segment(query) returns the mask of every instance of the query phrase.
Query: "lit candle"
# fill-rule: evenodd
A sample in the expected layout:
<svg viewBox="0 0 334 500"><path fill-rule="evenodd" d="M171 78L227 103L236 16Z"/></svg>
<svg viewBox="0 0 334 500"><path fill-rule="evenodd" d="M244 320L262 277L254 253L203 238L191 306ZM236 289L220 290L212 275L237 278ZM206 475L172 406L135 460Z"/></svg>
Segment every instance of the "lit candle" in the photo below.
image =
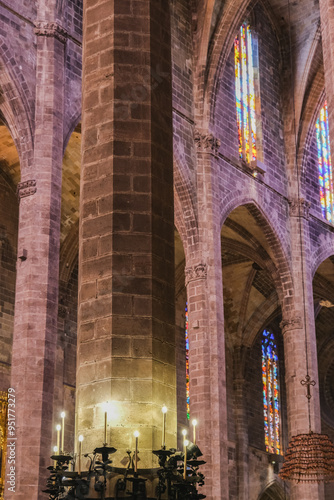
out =
<svg viewBox="0 0 334 500"><path fill-rule="evenodd" d="M82 447L82 443L84 438L83 435L79 435L79 439L78 437L79 443L78 460L78 473L81 474L81 463Z"/></svg>
<svg viewBox="0 0 334 500"><path fill-rule="evenodd" d="M134 432L135 442L135 468L134 472L137 473L138 454L138 444L139 432L137 431Z"/></svg>
<svg viewBox="0 0 334 500"><path fill-rule="evenodd" d="M163 419L163 424L162 441L162 448L165 449L166 445L166 420L167 408L165 405L162 407Z"/></svg>
<svg viewBox="0 0 334 500"><path fill-rule="evenodd" d="M107 444L107 414L108 416L107 411L105 411L104 416L104 442L106 446Z"/></svg>
<svg viewBox="0 0 334 500"><path fill-rule="evenodd" d="M64 443L65 427L65 411L61 412L62 424L62 429L61 446L61 451L64 452Z"/></svg>
<svg viewBox="0 0 334 500"><path fill-rule="evenodd" d="M54 446L53 450L54 454L58 454L58 450L59 450L58 446ZM54 460L54 466L56 469L57 461L57 460Z"/></svg>
<svg viewBox="0 0 334 500"><path fill-rule="evenodd" d="M184 440L184 472L183 476L184 480L186 479L187 463L187 447L189 443L189 441L185 439Z"/></svg>
<svg viewBox="0 0 334 500"><path fill-rule="evenodd" d="M113 415L113 408L112 404L108 402L104 402L102 405L102 409L104 413L104 445L106 446L108 442L107 435L107 429L108 419L110 419ZM110 440L110 436L109 434L109 438Z"/></svg>
<svg viewBox="0 0 334 500"><path fill-rule="evenodd" d="M196 444L196 431L197 421L195 418L193 421L192 419L193 433L193 443Z"/></svg>
<svg viewBox="0 0 334 500"><path fill-rule="evenodd" d="M57 433L57 450L59 453L60 447L60 434L61 426L59 423L56 427Z"/></svg>

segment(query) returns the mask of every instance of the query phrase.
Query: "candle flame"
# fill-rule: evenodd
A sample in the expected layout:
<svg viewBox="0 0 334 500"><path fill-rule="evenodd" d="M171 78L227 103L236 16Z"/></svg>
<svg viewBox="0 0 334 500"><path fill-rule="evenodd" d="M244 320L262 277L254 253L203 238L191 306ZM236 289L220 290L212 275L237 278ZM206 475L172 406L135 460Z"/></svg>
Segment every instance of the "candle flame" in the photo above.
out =
<svg viewBox="0 0 334 500"><path fill-rule="evenodd" d="M134 437L138 438L139 436L139 431L135 431L134 433Z"/></svg>

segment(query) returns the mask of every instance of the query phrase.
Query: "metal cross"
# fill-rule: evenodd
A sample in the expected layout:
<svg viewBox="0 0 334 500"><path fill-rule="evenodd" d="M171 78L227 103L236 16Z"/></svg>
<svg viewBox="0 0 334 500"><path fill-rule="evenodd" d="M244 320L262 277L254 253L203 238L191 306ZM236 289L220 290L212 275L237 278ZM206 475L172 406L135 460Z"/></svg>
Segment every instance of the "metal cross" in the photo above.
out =
<svg viewBox="0 0 334 500"><path fill-rule="evenodd" d="M306 397L310 400L312 396L311 395L310 390L310 386L315 386L316 384L317 383L313 380L311 380L311 377L307 374L304 381L303 379L301 382L302 385L307 387L307 393Z"/></svg>

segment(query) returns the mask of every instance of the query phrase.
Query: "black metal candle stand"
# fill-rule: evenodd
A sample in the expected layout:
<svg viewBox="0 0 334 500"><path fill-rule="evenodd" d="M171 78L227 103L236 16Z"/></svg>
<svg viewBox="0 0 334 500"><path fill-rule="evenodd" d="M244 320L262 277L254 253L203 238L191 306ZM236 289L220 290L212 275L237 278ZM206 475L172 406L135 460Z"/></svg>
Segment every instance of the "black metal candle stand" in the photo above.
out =
<svg viewBox="0 0 334 500"><path fill-rule="evenodd" d="M206 496L198 492L197 488L204 485L204 475L199 472L199 467L207 462L198 459L202 454L198 447L194 443L189 443L187 447L187 452L186 469L184 466L184 461L185 457L183 452L173 449L167 450L164 448L152 452L159 458L159 463L160 467L157 472L159 480L157 491L157 500L161 500L166 498L169 500L197 500L206 498Z"/></svg>
<svg viewBox="0 0 334 500"><path fill-rule="evenodd" d="M50 456L55 465L48 467L50 476L47 482L47 489L43 491L49 495L49 500L80 500L89 499L89 492L93 485L95 493L102 500L106 500L107 479L115 478L115 484L114 497L107 500L117 500L123 498L134 500L148 500L146 489L147 478L140 476L145 475L145 469L139 474L135 468L135 454L128 450L128 465L124 471L123 477L116 478L120 471L112 467L109 456L118 450L105 444L101 447L97 447L92 454L85 454L90 460L88 471L69 471L69 462L73 463L73 457L66 454ZM206 463L198 459L202 454L196 445L190 442L187 448L187 459L186 468L184 468L184 453L173 448L168 450L164 448L152 452L159 458L159 469L155 470L155 475L159 478L154 497L149 500L202 500L206 496L198 492L198 488L204 485L204 475L199 472L199 467ZM102 456L102 460L98 460L99 456Z"/></svg>

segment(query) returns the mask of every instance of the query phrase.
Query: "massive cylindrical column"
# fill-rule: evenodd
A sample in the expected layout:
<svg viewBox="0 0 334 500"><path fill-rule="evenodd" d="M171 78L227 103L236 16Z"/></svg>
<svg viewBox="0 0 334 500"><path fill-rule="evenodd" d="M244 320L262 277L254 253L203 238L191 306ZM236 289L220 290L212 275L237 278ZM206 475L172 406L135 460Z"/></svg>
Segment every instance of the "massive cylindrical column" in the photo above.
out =
<svg viewBox="0 0 334 500"><path fill-rule="evenodd" d="M168 407L167 422L167 447L176 445L176 416L174 306L174 253L171 82L171 55L169 2L163 0L125 1L99 0L93 2L86 0L84 7L84 20L82 150L81 213L79 252L79 316L77 382L77 431L85 436L85 449L90 450L104 441L104 402L109 404L107 441L119 450L112 460L119 466L127 449L134 447L133 430L139 430L140 469L155 465L151 450L161 447L162 421L161 409L164 404Z"/></svg>
<svg viewBox="0 0 334 500"><path fill-rule="evenodd" d="M16 398L15 418L17 430L15 444L15 492L8 488L12 485L8 482L4 497L18 500L43 498L42 490L46 487L47 468L50 464L53 402L53 385L57 327L60 224L61 178L63 147L63 115L64 31L55 23L43 21L36 23L37 47L36 76L36 96L34 157L33 170L22 172L22 181L17 188L20 201L16 292L11 384Z"/></svg>

